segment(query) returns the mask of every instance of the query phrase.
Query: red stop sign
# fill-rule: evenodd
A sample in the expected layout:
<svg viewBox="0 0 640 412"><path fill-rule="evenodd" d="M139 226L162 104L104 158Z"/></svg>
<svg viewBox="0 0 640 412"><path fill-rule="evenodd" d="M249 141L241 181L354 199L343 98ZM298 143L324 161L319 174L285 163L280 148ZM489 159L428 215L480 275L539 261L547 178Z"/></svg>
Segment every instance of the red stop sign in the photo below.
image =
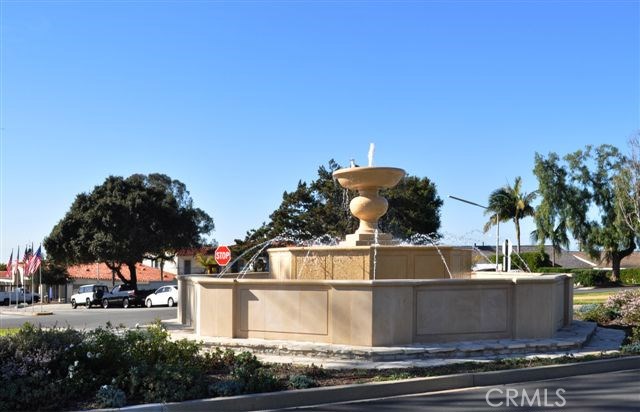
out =
<svg viewBox="0 0 640 412"><path fill-rule="evenodd" d="M231 258L231 252L229 248L227 246L221 245L215 250L214 257L219 266L225 266L230 262Z"/></svg>

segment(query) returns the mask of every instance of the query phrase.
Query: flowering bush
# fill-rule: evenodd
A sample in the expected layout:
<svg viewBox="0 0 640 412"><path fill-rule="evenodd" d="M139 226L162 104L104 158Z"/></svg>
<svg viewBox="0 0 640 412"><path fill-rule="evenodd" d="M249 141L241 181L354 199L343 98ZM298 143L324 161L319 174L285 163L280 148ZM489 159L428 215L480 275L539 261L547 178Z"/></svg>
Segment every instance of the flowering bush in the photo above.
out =
<svg viewBox="0 0 640 412"><path fill-rule="evenodd" d="M618 323L624 325L640 325L640 290L628 290L611 295L604 304L603 307L613 314L613 319Z"/></svg>

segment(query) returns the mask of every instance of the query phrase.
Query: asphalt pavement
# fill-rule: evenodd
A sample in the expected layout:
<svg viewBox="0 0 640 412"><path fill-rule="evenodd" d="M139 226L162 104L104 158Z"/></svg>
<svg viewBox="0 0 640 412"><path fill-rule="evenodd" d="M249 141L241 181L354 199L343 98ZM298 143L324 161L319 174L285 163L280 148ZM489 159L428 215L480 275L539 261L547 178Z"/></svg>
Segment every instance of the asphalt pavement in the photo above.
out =
<svg viewBox="0 0 640 412"><path fill-rule="evenodd" d="M380 411L389 412L437 411L441 412L492 411L523 411L550 410L584 412L631 412L640 410L640 369L569 377L558 379L528 382L524 383L448 391L338 404L329 404L315 407L291 408L285 410L340 412L362 411L373 412Z"/></svg>
<svg viewBox="0 0 640 412"><path fill-rule="evenodd" d="M0 328L11 328L18 327L27 322L45 327L70 327L78 329L93 329L97 327L104 327L108 321L114 326L123 325L127 327L133 327L151 323L158 319L162 320L173 319L177 317L177 307L155 307L151 308L141 307L131 307L126 309L114 307L105 309L100 307L94 307L87 309L82 305L73 310L70 304L48 304L37 305L16 310L14 306L0 306ZM53 314L41 316L34 315L42 309Z"/></svg>

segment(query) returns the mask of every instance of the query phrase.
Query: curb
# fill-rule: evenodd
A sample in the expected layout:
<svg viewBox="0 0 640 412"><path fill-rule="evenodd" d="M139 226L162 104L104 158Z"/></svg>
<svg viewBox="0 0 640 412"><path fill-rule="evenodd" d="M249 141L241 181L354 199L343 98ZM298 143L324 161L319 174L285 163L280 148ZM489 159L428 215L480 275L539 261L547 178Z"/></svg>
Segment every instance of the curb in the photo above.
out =
<svg viewBox="0 0 640 412"><path fill-rule="evenodd" d="M29 312L9 311L2 311L1 314L9 315L26 316L40 316L53 315L53 312Z"/></svg>
<svg viewBox="0 0 640 412"><path fill-rule="evenodd" d="M156 412L217 410L224 411L251 411L290 408L362 400L467 388L533 381L626 370L640 368L640 355L621 358L591 361L561 365L555 365L511 370L419 378L400 381L357 384L307 389L196 400L174 403L137 405L118 409L101 409L100 411L117 411Z"/></svg>

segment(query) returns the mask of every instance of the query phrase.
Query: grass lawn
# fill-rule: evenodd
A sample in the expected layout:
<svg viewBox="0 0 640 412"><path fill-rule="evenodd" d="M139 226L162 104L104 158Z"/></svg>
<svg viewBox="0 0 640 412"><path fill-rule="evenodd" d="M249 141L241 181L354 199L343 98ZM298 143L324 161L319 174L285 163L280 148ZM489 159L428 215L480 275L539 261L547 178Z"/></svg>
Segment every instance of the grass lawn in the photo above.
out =
<svg viewBox="0 0 640 412"><path fill-rule="evenodd" d="M20 328L7 328L5 329L0 329L0 336L4 336L14 334L18 332Z"/></svg>
<svg viewBox="0 0 640 412"><path fill-rule="evenodd" d="M588 293L574 294L573 303L574 305L578 305L598 303L604 303L610 295L614 294L615 292L610 291L606 292L598 292Z"/></svg>

